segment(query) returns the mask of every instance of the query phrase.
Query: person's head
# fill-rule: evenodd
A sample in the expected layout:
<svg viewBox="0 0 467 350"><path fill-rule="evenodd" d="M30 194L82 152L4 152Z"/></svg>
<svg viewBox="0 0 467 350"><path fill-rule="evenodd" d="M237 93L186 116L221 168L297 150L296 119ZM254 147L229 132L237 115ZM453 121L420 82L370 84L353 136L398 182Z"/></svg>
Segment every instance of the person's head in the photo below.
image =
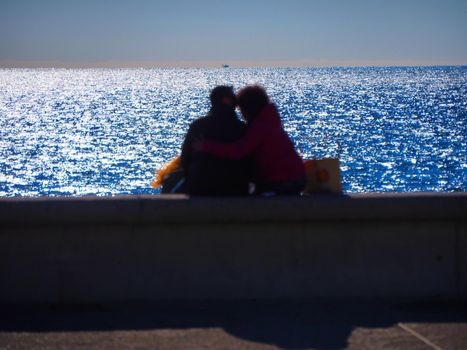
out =
<svg viewBox="0 0 467 350"><path fill-rule="evenodd" d="M217 86L212 90L210 94L210 98L211 104L213 108L224 106L235 108L236 104L236 97L232 86Z"/></svg>
<svg viewBox="0 0 467 350"><path fill-rule="evenodd" d="M269 98L264 88L258 85L251 85L243 88L238 92L237 97L237 102L242 114L247 121L250 121L256 118L261 113L262 109L270 103Z"/></svg>

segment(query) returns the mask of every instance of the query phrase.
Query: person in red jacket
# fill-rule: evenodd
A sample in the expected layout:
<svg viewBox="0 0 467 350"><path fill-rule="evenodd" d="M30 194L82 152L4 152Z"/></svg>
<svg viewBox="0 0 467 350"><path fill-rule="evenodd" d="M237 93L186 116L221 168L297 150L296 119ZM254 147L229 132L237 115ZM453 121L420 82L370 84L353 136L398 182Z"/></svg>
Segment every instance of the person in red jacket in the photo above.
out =
<svg viewBox="0 0 467 350"><path fill-rule="evenodd" d="M242 114L247 122L247 130L245 136L234 142L228 143L216 142L212 140L204 140L199 145L199 151L206 152L214 155L238 159L248 156L253 158L255 174L255 193L298 194L304 190L306 180L303 161L296 151L292 142L283 128L277 108L271 103L264 89L256 85L242 88L237 95L237 101Z"/></svg>

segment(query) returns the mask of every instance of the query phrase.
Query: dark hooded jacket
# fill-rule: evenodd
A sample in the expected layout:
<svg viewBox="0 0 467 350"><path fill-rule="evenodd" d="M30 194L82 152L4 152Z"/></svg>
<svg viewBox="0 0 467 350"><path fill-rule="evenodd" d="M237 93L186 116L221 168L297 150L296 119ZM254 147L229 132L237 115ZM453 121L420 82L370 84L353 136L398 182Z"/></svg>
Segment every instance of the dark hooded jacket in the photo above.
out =
<svg viewBox="0 0 467 350"><path fill-rule="evenodd" d="M194 195L218 196L229 195L244 195L248 194L248 184L250 180L251 168L251 162L245 158L235 160L210 154L203 152L195 151L194 147L194 143L207 139L227 143L233 142L238 140L244 136L246 132L246 125L239 120L233 108L225 106L211 109L207 116L195 120L190 126L186 136L182 147L181 162L184 172L185 178L184 191L189 194Z"/></svg>

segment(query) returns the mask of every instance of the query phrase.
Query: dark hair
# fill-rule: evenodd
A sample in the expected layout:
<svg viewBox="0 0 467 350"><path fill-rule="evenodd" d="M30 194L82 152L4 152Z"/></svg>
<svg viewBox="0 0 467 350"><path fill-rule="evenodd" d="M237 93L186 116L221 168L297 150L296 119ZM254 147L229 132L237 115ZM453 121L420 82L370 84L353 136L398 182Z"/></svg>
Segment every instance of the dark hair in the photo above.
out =
<svg viewBox="0 0 467 350"><path fill-rule="evenodd" d="M213 106L217 106L221 104L224 97L230 97L234 99L235 101L235 94L232 86L217 86L211 91L210 96L211 105Z"/></svg>
<svg viewBox="0 0 467 350"><path fill-rule="evenodd" d="M256 118L264 107L269 104L269 98L264 88L258 85L251 85L243 88L238 92L237 97L237 102L245 118L250 119L250 120Z"/></svg>

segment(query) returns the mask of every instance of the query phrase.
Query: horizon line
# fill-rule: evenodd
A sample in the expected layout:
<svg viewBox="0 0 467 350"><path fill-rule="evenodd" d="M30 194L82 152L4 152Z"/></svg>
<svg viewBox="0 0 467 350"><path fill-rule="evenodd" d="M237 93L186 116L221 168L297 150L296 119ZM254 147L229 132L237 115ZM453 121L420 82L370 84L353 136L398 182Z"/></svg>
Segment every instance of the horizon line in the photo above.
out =
<svg viewBox="0 0 467 350"><path fill-rule="evenodd" d="M75 61L45 60L0 60L0 68L69 68L73 69L84 68L222 68L225 64L232 68L286 68L314 67L321 68L344 67L388 67L433 66L467 66L467 61L441 60L325 60L320 60L213 60L180 60L164 61L134 60L130 61L109 60L81 62Z"/></svg>

